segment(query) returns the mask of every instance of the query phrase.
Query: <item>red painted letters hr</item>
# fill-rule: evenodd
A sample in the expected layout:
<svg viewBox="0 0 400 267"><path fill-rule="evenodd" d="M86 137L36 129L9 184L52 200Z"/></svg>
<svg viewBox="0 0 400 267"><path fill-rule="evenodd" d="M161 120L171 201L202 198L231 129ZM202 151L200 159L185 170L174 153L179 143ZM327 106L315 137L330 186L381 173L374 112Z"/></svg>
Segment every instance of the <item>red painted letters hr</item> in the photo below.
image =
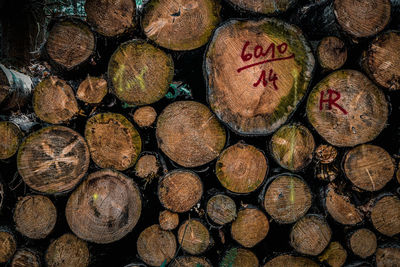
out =
<svg viewBox="0 0 400 267"><path fill-rule="evenodd" d="M276 52L281 55L282 55L287 51L288 47L288 43L283 43L277 46L272 42L265 51L261 45L257 44L254 49L253 53L246 52L247 49L251 42L246 41L242 49L241 56L242 61L245 62L251 60L252 58L257 59L261 57L267 58L265 60L244 66L236 70L239 73L246 69L271 62L290 59L294 58L294 54L286 57L282 57L276 58ZM254 87L257 87L261 82L265 88L268 84L268 82L272 83L275 90L279 90L275 82L279 79L277 75L272 68L269 70L268 81L266 77L266 71L263 69L258 80L258 81L253 84Z"/></svg>
<svg viewBox="0 0 400 267"><path fill-rule="evenodd" d="M349 113L346 110L336 103L341 97L341 96L340 92L330 89L327 90L328 97L329 98L325 99L324 98L325 91L321 91L320 96L319 109L320 111L323 110L323 103L328 103L328 109L331 110L332 108L332 106L334 106L343 112L345 115ZM335 97L335 98L332 97L334 93Z"/></svg>

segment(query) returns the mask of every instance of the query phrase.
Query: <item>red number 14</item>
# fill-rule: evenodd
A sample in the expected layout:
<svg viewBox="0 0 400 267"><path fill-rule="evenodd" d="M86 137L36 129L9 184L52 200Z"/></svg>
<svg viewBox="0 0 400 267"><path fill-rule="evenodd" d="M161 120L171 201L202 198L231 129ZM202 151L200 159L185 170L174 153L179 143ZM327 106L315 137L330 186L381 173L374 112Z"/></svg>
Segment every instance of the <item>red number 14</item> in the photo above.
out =
<svg viewBox="0 0 400 267"><path fill-rule="evenodd" d="M276 84L276 82L278 79L277 75L273 71L271 68L269 71L268 79L267 81L266 75L266 71L264 70L262 70L262 72L257 82L254 83L253 86L256 87L262 82L262 83L265 88L268 84L268 82L272 82L273 86L275 90L278 90L278 88Z"/></svg>

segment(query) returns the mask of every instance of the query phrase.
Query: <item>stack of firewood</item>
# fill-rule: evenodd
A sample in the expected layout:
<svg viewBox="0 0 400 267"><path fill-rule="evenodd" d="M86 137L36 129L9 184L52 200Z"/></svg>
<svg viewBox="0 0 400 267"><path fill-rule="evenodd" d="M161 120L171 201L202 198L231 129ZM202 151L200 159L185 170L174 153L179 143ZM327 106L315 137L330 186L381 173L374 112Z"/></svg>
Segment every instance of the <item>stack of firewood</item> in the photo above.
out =
<svg viewBox="0 0 400 267"><path fill-rule="evenodd" d="M42 49L39 73L17 70L6 64L0 64L0 209L0 262L10 266L122 266L254 267L261 266L400 266L400 171L397 165L400 151L399 95L400 85L400 39L399 2L386 0L246 0L151 0L142 7L132 0L85 0L86 20L70 17L56 17L49 25L45 44Z"/></svg>

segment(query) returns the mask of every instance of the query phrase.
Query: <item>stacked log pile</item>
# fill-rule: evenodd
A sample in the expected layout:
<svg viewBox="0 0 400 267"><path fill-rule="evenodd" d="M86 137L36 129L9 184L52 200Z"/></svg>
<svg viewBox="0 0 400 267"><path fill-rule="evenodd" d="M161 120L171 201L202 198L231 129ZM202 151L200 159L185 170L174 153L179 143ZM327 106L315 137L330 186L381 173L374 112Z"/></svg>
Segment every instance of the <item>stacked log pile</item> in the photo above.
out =
<svg viewBox="0 0 400 267"><path fill-rule="evenodd" d="M151 0L144 4L140 1L86 0L86 20L70 17L55 17L49 27L40 62L46 67L46 74L12 70L10 66L0 65L0 264L23 267L40 266L122 266L255 267L283 266L400 266L400 122L399 94L400 84L400 3L395 0L354 1L350 0L223 0Z"/></svg>

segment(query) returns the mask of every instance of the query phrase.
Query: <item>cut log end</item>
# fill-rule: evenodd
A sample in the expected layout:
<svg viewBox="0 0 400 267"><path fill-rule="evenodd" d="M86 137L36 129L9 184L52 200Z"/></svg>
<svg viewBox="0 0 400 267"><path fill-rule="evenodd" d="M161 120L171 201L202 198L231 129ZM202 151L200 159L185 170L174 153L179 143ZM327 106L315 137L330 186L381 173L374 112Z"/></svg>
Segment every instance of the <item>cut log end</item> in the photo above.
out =
<svg viewBox="0 0 400 267"><path fill-rule="evenodd" d="M235 219L237 215L235 202L229 197L225 195L219 194L210 198L207 203L206 210L208 217L215 223L219 225L223 225L229 223Z"/></svg>
<svg viewBox="0 0 400 267"><path fill-rule="evenodd" d="M136 26L136 2L131 0L114 1L110 0L102 1L90 0L85 1L85 10L89 24L91 24L97 32L107 37L112 37L120 35L130 31Z"/></svg>
<svg viewBox="0 0 400 267"><path fill-rule="evenodd" d="M203 192L203 186L201 181L198 175L193 172L185 170L174 170L163 177L159 183L158 190L158 196L161 203L165 208L175 212L181 213L190 210L201 199Z"/></svg>
<svg viewBox="0 0 400 267"><path fill-rule="evenodd" d="M152 126L156 119L157 115L157 113L153 107L149 106L147 106L139 108L134 112L133 117L133 118L135 122L139 127L144 128Z"/></svg>
<svg viewBox="0 0 400 267"><path fill-rule="evenodd" d="M317 48L317 52L318 60L322 68L329 71L340 69L345 63L347 59L347 48L342 40L334 36L329 36L322 39L319 44Z"/></svg>
<svg viewBox="0 0 400 267"><path fill-rule="evenodd" d="M347 252L345 248L338 242L334 241L336 242L331 242L327 248L323 253L322 255L318 257L321 263L327 263L329 266L334 267L340 267L344 266L345 263L347 258Z"/></svg>
<svg viewBox="0 0 400 267"><path fill-rule="evenodd" d="M306 214L312 203L312 194L310 189L303 179L295 176L280 175L271 182L266 191L264 197L264 207L268 214L276 221L284 224L293 223Z"/></svg>
<svg viewBox="0 0 400 267"><path fill-rule="evenodd" d="M288 10L296 1L297 0L275 0L271 1L259 0L249 0L245 1L241 0L229 0L234 6L244 10L259 13L268 15L279 14L284 12Z"/></svg>
<svg viewBox="0 0 400 267"><path fill-rule="evenodd" d="M145 8L142 23L143 30L147 37L163 47L173 50L192 50L201 47L207 43L214 29L220 21L219 15L220 5L216 1L208 0L199 0L195 1L191 0L177 0L173 1L165 0L152 0Z"/></svg>
<svg viewBox="0 0 400 267"><path fill-rule="evenodd" d="M354 70L340 70L331 74L325 78L314 87L309 96L306 108L308 120L322 137L331 144L339 147L354 146L363 143L369 142L376 138L385 127L388 116L388 105L384 93L371 82L366 76L359 72Z"/></svg>
<svg viewBox="0 0 400 267"><path fill-rule="evenodd" d="M50 234L54 227L56 223L57 219L57 212L56 208L50 199L44 196L38 195L34 195L28 196L19 199L16 205L13 218L16 225L16 229L23 235L33 239L42 239L46 237Z"/></svg>
<svg viewBox="0 0 400 267"><path fill-rule="evenodd" d="M391 5L389 0L354 1L350 0L334 0L334 11L337 21L345 32L356 38L367 37L374 35L383 30L390 21L391 9Z"/></svg>
<svg viewBox="0 0 400 267"><path fill-rule="evenodd" d="M327 247L329 243L331 238L332 232L327 222L323 218L322 216L317 215L309 214L300 219L293 227L290 233L290 243L293 248L300 253L315 256L323 252L323 250Z"/></svg>
<svg viewBox="0 0 400 267"><path fill-rule="evenodd" d="M2 230L1 232L0 230L0 263L4 263L8 261L13 256L17 246L16 240L13 234L10 232Z"/></svg>
<svg viewBox="0 0 400 267"><path fill-rule="evenodd" d="M5 121L1 121L0 124L0 159L6 159L12 157L17 151L21 141L22 137L22 133L18 126L11 122Z"/></svg>
<svg viewBox="0 0 400 267"><path fill-rule="evenodd" d="M393 177L395 170L394 161L386 150L378 146L366 144L364 144L350 150L346 155L344 161L344 171L348 179L355 185L363 190L372 191L377 191L383 188Z"/></svg>
<svg viewBox="0 0 400 267"><path fill-rule="evenodd" d="M268 220L266 216L262 211L255 208L246 208L239 211L236 220L232 223L231 230L231 234L233 239L246 248L250 248L254 246L263 240L267 236L269 229L269 224Z"/></svg>
<svg viewBox="0 0 400 267"><path fill-rule="evenodd" d="M36 114L43 121L53 124L59 124L67 122L77 115L79 111L79 107L72 89L66 82L54 76L52 76L41 81L35 88L33 96L33 107Z"/></svg>
<svg viewBox="0 0 400 267"><path fill-rule="evenodd" d="M325 202L326 211L327 210L334 220L344 225L355 225L362 222L364 217L360 210L351 202L349 197L341 194L337 193L333 187L329 186L326 191Z"/></svg>
<svg viewBox="0 0 400 267"><path fill-rule="evenodd" d="M152 154L145 154L140 157L137 162L135 166L135 175L143 179L150 180L157 176L158 172L160 168L160 164L156 156Z"/></svg>
<svg viewBox="0 0 400 267"><path fill-rule="evenodd" d="M372 42L364 55L363 62L363 66L369 77L379 85L390 90L399 90L400 88L400 32L390 31L380 35L374 40Z"/></svg>
<svg viewBox="0 0 400 267"><path fill-rule="evenodd" d="M305 127L301 125L297 124L292 124L281 127L272 137L270 143L271 152L274 158L280 166L287 169L291 171L298 171L305 168L311 161L313 157L313 153L315 148L315 144L313 136L309 130Z"/></svg>
<svg viewBox="0 0 400 267"><path fill-rule="evenodd" d="M206 251L211 244L211 237L209 232L206 226L198 220L194 219L190 219L186 221L179 227L177 236L179 244L181 245L183 250L193 255L197 255L202 253Z"/></svg>
<svg viewBox="0 0 400 267"><path fill-rule="evenodd" d="M21 145L18 152L17 161L18 171L27 185L35 190L46 193L58 193L71 190L81 179L86 173L89 166L90 157L88 148L84 139L76 132L66 127L60 126L50 126L33 133L27 137Z"/></svg>
<svg viewBox="0 0 400 267"><path fill-rule="evenodd" d="M100 103L108 91L107 82L105 79L98 77L93 77L88 75L86 79L82 81L78 88L76 95L77 98L86 103L92 104L96 104Z"/></svg>
<svg viewBox="0 0 400 267"><path fill-rule="evenodd" d="M225 149L221 154L216 163L216 169L215 171L218 179L223 186L234 193L249 193L256 190L264 182L268 169L268 162L262 151L251 145L246 144L243 142L238 142L238 143Z"/></svg>
<svg viewBox="0 0 400 267"><path fill-rule="evenodd" d="M39 267L41 266L40 259L39 255L35 252L28 249L19 249L14 255L14 256L11 262L11 267Z"/></svg>
<svg viewBox="0 0 400 267"><path fill-rule="evenodd" d="M162 50L142 40L133 40L121 44L111 57L108 66L108 76L112 86L112 92L122 101L134 105L147 105L156 102L166 95L174 74L174 64L171 56L167 54Z"/></svg>
<svg viewBox="0 0 400 267"><path fill-rule="evenodd" d="M173 260L170 265L172 267L200 267L198 266L205 267L212 267L211 263L207 259L203 257L187 256L182 256Z"/></svg>
<svg viewBox="0 0 400 267"><path fill-rule="evenodd" d="M290 115L295 109L305 94L314 68L315 61L310 48L300 29L283 21L274 19L264 19L256 21L247 21L229 20L216 30L205 56L204 72L206 76L208 89L208 100L211 107L218 117L237 133L245 135L265 135L271 133L284 124Z"/></svg>
<svg viewBox="0 0 400 267"><path fill-rule="evenodd" d="M375 234L371 231L365 228L361 228L363 229L359 229L352 233L350 237L349 242L350 247L354 254L364 259L374 254L377 248L377 238Z"/></svg>
<svg viewBox="0 0 400 267"><path fill-rule="evenodd" d="M371 219L372 223L376 230L385 235L389 236L393 236L400 233L400 202L399 198L393 195L387 195L389 196L384 196L378 199L371 211Z"/></svg>
<svg viewBox="0 0 400 267"><path fill-rule="evenodd" d="M80 238L93 242L102 244L114 242L122 238L132 230L138 221L142 210L142 204L140 192L138 188L132 179L116 171L106 169L90 174L86 180L72 193L68 200L65 212L68 224L73 232Z"/></svg>
<svg viewBox="0 0 400 267"><path fill-rule="evenodd" d="M259 267L259 261L256 255L251 251L247 249L239 248L232 248L226 252L219 266L222 267Z"/></svg>
<svg viewBox="0 0 400 267"><path fill-rule="evenodd" d="M78 267L87 267L89 263L90 256L88 247L86 243L75 236L71 234L65 234L53 241L47 249L45 257L46 263L48 267L67 267L71 266Z"/></svg>
<svg viewBox="0 0 400 267"><path fill-rule="evenodd" d="M332 146L328 145L319 145L315 151L315 156L318 161L323 164L329 164L333 162L336 158L338 153L336 148Z"/></svg>
<svg viewBox="0 0 400 267"><path fill-rule="evenodd" d="M217 158L224 147L226 140L226 135L225 130L212 112L204 105L200 103L192 101L177 101L167 106L159 116L157 120L156 135L158 144L161 150L172 160L182 166L187 167L197 167L208 163Z"/></svg>
<svg viewBox="0 0 400 267"><path fill-rule="evenodd" d="M110 168L122 171L128 169L134 165L140 153L142 145L141 137L133 125L127 118L120 114L116 113L101 113L92 117L87 121L85 131L85 138L88 144L92 159L100 168Z"/></svg>
<svg viewBox="0 0 400 267"><path fill-rule="evenodd" d="M137 250L140 257L144 262L151 266L161 266L164 264L168 264L172 259L174 257L177 246L175 237L173 233L169 231L165 231L161 229L159 225L152 225L144 230L139 236L137 242Z"/></svg>
<svg viewBox="0 0 400 267"><path fill-rule="evenodd" d="M163 210L165 211L160 212L159 217L159 221L160 227L164 230L172 230L176 228L179 224L179 215L176 213L171 212L167 210Z"/></svg>
<svg viewBox="0 0 400 267"><path fill-rule="evenodd" d="M376 265L377 267L398 266L400 265L400 248L396 247L392 247L388 246L390 247L382 247L377 249L375 260L376 260Z"/></svg>
<svg viewBox="0 0 400 267"><path fill-rule="evenodd" d="M55 23L50 30L45 47L50 59L58 65L65 69L69 70L74 68L87 61L94 52L95 48L95 38L89 27L82 21L74 19L75 20L63 20Z"/></svg>
<svg viewBox="0 0 400 267"><path fill-rule="evenodd" d="M263 267L287 266L311 267L318 267L319 265L312 260L305 257L300 257L289 255L280 255L268 261Z"/></svg>

